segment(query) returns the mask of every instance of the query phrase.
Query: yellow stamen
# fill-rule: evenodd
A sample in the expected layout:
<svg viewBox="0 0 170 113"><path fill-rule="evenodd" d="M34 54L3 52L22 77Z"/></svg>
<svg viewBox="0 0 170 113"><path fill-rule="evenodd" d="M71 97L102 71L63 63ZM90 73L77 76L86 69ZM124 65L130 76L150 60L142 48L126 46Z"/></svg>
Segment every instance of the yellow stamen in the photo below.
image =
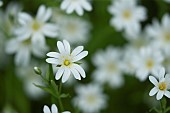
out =
<svg viewBox="0 0 170 113"><path fill-rule="evenodd" d="M32 25L32 29L35 31L38 31L40 29L41 25L36 21L34 21Z"/></svg>
<svg viewBox="0 0 170 113"><path fill-rule="evenodd" d="M167 86L168 85L164 82L161 82L159 85L159 89L162 90L166 90Z"/></svg>
<svg viewBox="0 0 170 113"><path fill-rule="evenodd" d="M165 40L166 42L170 42L170 33L166 33L164 34Z"/></svg>
<svg viewBox="0 0 170 113"><path fill-rule="evenodd" d="M69 60L65 60L64 63L65 67L66 66L70 65L70 61Z"/></svg>
<svg viewBox="0 0 170 113"><path fill-rule="evenodd" d="M152 59L149 59L146 64L149 69L151 69L154 65L154 63Z"/></svg>
<svg viewBox="0 0 170 113"><path fill-rule="evenodd" d="M132 15L130 11L129 10L125 10L127 11L124 11L123 16L125 19L130 19Z"/></svg>

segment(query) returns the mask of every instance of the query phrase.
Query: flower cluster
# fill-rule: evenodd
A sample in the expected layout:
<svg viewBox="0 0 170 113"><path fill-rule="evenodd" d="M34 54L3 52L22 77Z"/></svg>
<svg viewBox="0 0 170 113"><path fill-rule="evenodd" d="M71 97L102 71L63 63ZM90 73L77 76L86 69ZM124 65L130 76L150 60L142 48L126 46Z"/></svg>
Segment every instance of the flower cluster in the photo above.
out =
<svg viewBox="0 0 170 113"><path fill-rule="evenodd" d="M156 95L155 106L158 99L161 101L161 113L170 112L170 107L168 108L164 99L170 98L170 69L170 21L169 6L170 0L156 1L151 1L156 10L152 16L149 6L150 1L128 0L110 0L106 1L84 0L72 0L50 1L36 1L30 0L31 9L24 0L22 3L5 1L0 0L0 53L0 72L3 75L0 82L0 86L5 84L7 86L1 89L6 92L1 94L7 98L0 97L0 100L5 100L6 102L2 109L2 112L16 112L17 110L24 113L33 112L28 110L33 102L37 102L37 106L42 106L42 103L48 103L40 110L46 113L83 113L118 112L116 108L123 112L139 112L136 103L145 103L142 100L146 101L151 100L153 103L152 96ZM118 106L125 104L120 102L119 95L122 100L133 102L131 104L136 105L134 109L130 109L128 104L126 109L120 110ZM150 91L145 91L145 87L153 84L155 86ZM16 109L14 108L23 105L25 107ZM70 102L63 100L69 98ZM160 113L159 110L155 109L157 113ZM148 96L142 95L146 92ZM147 83L148 79L152 84ZM115 107L110 105L115 103ZM138 85L136 89L133 86ZM141 87L139 92L138 86ZM125 97L125 93L129 98ZM41 98L42 102L38 102ZM47 105L51 105L50 109ZM51 96L47 95L48 92ZM158 16L159 20L156 18ZM51 101L46 101L48 99Z"/></svg>

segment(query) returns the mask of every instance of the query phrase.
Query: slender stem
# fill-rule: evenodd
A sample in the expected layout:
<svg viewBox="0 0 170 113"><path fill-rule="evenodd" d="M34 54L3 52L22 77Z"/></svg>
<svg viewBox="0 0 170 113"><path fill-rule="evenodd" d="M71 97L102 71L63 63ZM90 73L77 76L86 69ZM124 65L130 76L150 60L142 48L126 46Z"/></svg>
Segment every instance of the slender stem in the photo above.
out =
<svg viewBox="0 0 170 113"><path fill-rule="evenodd" d="M60 80L59 88L59 92L58 90L59 94L58 101L59 102L60 110L63 111L64 111L64 109L61 99L60 95L61 95L62 86L62 82Z"/></svg>
<svg viewBox="0 0 170 113"><path fill-rule="evenodd" d="M164 100L164 98L160 100L160 109L162 110L160 111L161 113L166 113L166 99ZM165 102L164 101L165 101Z"/></svg>
<svg viewBox="0 0 170 113"><path fill-rule="evenodd" d="M60 97L59 96L58 100L61 112L64 111L64 108Z"/></svg>

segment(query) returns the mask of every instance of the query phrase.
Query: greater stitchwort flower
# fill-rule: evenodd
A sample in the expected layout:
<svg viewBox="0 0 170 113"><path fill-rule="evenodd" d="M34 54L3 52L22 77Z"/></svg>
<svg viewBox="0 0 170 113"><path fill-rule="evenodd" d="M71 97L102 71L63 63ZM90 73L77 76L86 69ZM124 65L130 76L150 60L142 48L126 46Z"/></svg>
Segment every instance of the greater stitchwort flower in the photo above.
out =
<svg viewBox="0 0 170 113"><path fill-rule="evenodd" d="M64 42L59 41L57 42L57 46L60 53L56 52L51 52L47 53L47 57L48 56L52 58L47 58L46 61L47 62L55 65L59 67L58 71L57 72L55 77L57 81L58 80L61 78L62 75L62 81L63 83L67 81L70 76L71 72L73 74L76 79L81 80L81 75L84 79L86 76L85 71L83 69L77 62L83 58L88 55L88 51L83 51L84 47L82 46L80 46L76 47L72 52L71 50L69 42L65 40L62 41Z"/></svg>
<svg viewBox="0 0 170 113"><path fill-rule="evenodd" d="M155 70L155 74L154 75L154 76L153 76L149 76L149 78L150 82L154 84L155 85L154 89L153 87L149 94L151 96L155 95L157 92L156 99L159 100L164 96L162 95L164 95L169 98L170 98L170 92L168 91L170 88L170 75L168 74L165 75L165 69L163 67L158 70ZM157 76L155 77L159 78L159 81L156 81L158 80L154 77L155 76Z"/></svg>
<svg viewBox="0 0 170 113"><path fill-rule="evenodd" d="M50 108L48 106L44 105L43 112L46 113L59 113L58 110L57 106L54 104L52 104L51 109L50 111ZM61 112L64 113L72 113L68 111L64 111L66 112Z"/></svg>
<svg viewBox="0 0 170 113"><path fill-rule="evenodd" d="M19 20L20 27L16 29L15 30L15 34L16 34L18 38L23 39L27 39L31 37L31 41L36 44L38 43L44 45L46 41L45 40L45 36L51 37L54 38L58 35L58 27L54 24L47 22L50 18L52 14L52 12L50 8L47 8L43 5L41 5L38 10L37 14L35 18L32 18L31 15L28 14L23 12L21 13L19 13L18 22Z"/></svg>
<svg viewBox="0 0 170 113"><path fill-rule="evenodd" d="M61 8L62 10L66 10L66 13L70 14L71 13L74 11L79 15L82 16L84 12L84 10L91 11L92 9L92 7L88 0L63 0L62 5L61 3Z"/></svg>

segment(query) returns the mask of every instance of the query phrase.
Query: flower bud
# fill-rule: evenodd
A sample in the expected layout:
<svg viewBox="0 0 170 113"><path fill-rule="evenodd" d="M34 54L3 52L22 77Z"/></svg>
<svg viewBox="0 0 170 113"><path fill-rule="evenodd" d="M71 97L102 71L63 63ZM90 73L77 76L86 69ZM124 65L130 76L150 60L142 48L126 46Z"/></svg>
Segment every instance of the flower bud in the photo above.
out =
<svg viewBox="0 0 170 113"><path fill-rule="evenodd" d="M41 75L42 73L41 69L38 67L34 67L34 71L36 74Z"/></svg>

